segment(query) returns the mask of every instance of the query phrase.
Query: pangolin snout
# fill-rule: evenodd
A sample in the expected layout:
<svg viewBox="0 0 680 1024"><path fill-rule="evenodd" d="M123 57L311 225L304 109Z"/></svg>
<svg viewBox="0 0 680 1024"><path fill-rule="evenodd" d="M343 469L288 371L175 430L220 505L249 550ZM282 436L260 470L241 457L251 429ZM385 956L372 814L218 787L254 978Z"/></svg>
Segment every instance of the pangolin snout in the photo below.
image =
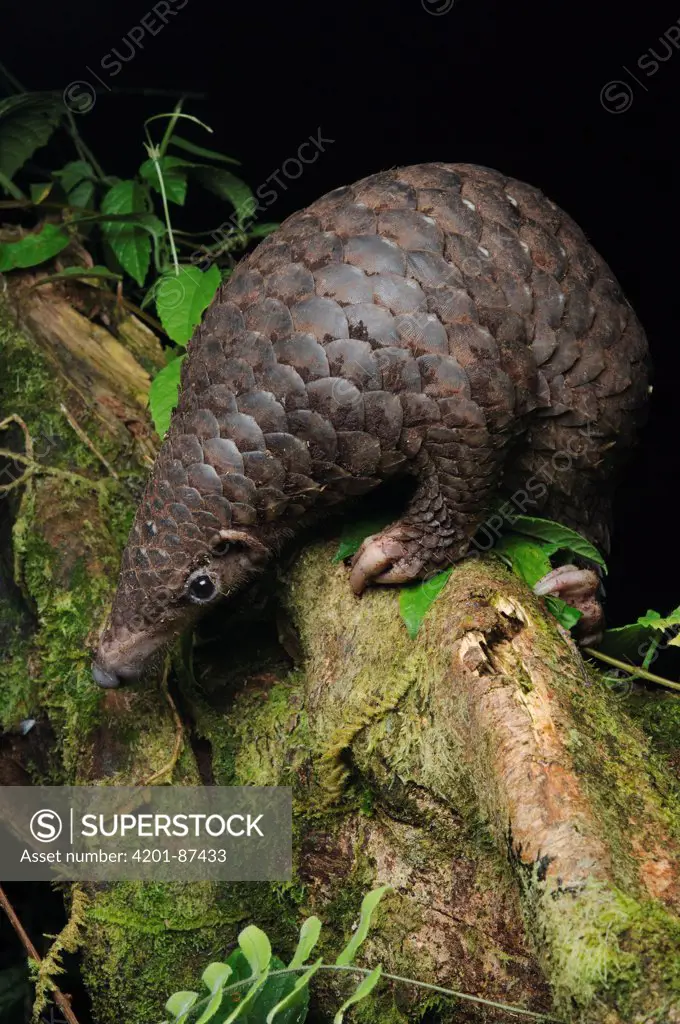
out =
<svg viewBox="0 0 680 1024"><path fill-rule="evenodd" d="M101 688L115 688L119 686L122 680L118 675L104 668L94 660L92 667L92 674L95 681Z"/></svg>
<svg viewBox="0 0 680 1024"><path fill-rule="evenodd" d="M92 675L96 683L103 688L115 688L126 682L136 681L153 655L170 638L165 632L155 633L150 631L134 632L127 629L109 627L105 632L96 651L92 665Z"/></svg>
<svg viewBox="0 0 680 1024"><path fill-rule="evenodd" d="M95 681L100 687L109 689L116 688L122 684L137 680L141 673L140 669L128 665L120 666L103 657L100 649L92 664L92 675Z"/></svg>

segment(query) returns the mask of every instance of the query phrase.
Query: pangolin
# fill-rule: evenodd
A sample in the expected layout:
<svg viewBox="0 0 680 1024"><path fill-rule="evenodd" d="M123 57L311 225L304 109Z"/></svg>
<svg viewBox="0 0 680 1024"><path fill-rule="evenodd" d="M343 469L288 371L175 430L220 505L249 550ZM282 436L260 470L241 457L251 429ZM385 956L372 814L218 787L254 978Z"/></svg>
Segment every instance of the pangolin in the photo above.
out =
<svg viewBox="0 0 680 1024"><path fill-rule="evenodd" d="M642 420L649 387L645 333L612 273L576 224L537 189L483 166L429 163L381 172L330 193L289 219L242 261L220 289L191 340L182 370L179 401L137 512L123 557L118 587L94 663L94 679L105 687L136 677L153 653L189 626L215 601L236 594L302 527L402 474L414 479L410 498L395 524L367 539L355 557L349 582L358 595L367 583L400 583L426 575L464 557L498 493L524 497L535 511L575 527L606 551L613 480ZM541 592L592 591L587 569L559 569L542 587Z"/></svg>

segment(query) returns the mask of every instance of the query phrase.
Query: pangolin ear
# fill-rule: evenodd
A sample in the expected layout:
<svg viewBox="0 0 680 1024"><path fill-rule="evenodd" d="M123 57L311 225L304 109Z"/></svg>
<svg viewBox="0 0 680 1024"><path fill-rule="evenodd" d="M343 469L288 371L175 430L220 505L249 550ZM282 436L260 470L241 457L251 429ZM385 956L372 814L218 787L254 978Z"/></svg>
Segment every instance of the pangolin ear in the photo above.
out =
<svg viewBox="0 0 680 1024"><path fill-rule="evenodd" d="M225 555L234 547L248 548L251 554L259 561L266 561L271 554L264 544L245 531L226 529L222 529L217 533L210 544L215 555Z"/></svg>

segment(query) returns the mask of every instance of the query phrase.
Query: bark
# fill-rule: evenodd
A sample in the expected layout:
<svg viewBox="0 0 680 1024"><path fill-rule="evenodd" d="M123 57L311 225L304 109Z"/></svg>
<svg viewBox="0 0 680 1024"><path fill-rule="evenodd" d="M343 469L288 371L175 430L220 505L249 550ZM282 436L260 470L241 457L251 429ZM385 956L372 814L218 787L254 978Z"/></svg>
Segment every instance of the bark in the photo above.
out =
<svg viewBox="0 0 680 1024"><path fill-rule="evenodd" d="M170 693L154 679L133 689L100 693L89 678L89 655L115 584L118 557L156 442L145 411L149 375L163 360L152 332L102 297L94 310L80 291L53 286L32 290L26 276L14 278L0 313L0 419L14 412L25 421L36 451L28 468L5 457L2 484L30 467L32 474L0 503L2 586L0 590L0 781L217 783L293 785L295 800L295 878L282 885L119 885L91 892L83 943L83 968L97 1022L159 1020L167 993L196 985L201 968L231 947L239 930L251 921L268 931L279 956L292 950L301 918L315 912L325 921L324 950L329 957L351 930L362 895L376 884L391 883L362 960L399 974L573 1019L597 1022L680 1021L680 817L669 770L602 678L590 671L536 598L493 557L466 562L455 570L414 641L408 638L393 590L351 596L346 566L333 564L334 541L311 544L275 581L276 597L256 607L250 618L217 617L204 629L191 678L177 656ZM502 1019L499 1012L386 986L360 1013L378 1024L420 1019L428 1006L443 1020ZM314 989L322 1020L340 995L327 980ZM26 440L16 422L0 438L0 448L22 451ZM26 717L39 723L24 737L16 729Z"/></svg>

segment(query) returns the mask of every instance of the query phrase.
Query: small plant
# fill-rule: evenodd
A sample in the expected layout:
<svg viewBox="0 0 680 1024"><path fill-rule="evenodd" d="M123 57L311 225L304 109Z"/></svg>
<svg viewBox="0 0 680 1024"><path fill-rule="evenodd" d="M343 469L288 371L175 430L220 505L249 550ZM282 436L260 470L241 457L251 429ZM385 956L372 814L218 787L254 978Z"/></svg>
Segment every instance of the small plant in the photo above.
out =
<svg viewBox="0 0 680 1024"><path fill-rule="evenodd" d="M0 243L0 272L38 267L60 255L75 239L84 238L95 260L92 266L68 266L39 280L39 284L68 278L77 279L96 289L113 282L124 305L149 319L144 310L153 302L160 322L154 322L174 344L168 351L168 365L155 376L150 393L151 412L158 434L164 436L177 398L182 352L222 281L229 276L235 256L276 228L276 224L254 224L254 214L259 206L249 187L226 166L239 164L234 158L201 146L178 134L178 126L189 121L208 133L212 129L182 110L181 100L171 112L157 114L143 123L145 158L134 177L123 179L106 173L79 134L73 114L64 107L61 95L52 93L22 93L0 101L0 191L11 197L1 205L31 217L34 227L17 231L17 237ZM204 188L229 204L233 211L221 226L198 234L172 227L171 206L184 208L190 184ZM27 166L35 152L60 132L69 136L77 157L49 174L49 180L17 184L17 179L28 177ZM165 125L160 142L154 142L150 131L159 124Z"/></svg>
<svg viewBox="0 0 680 1024"><path fill-rule="evenodd" d="M270 941L265 933L255 926L248 926L238 935L238 946L225 961L210 964L201 976L207 994L190 991L175 992L167 1001L166 1010L170 1017L162 1024L230 1024L237 1020L245 1024L304 1024L309 1008L309 984L320 970L361 975L362 980L337 1011L332 1024L341 1024L347 1011L370 995L382 979L409 984L432 992L497 1008L539 1019L557 1019L519 1007L503 1004L429 984L384 973L380 964L371 970L354 966L354 960L369 931L373 913L390 886L382 886L364 896L357 926L351 938L332 964L326 964L321 957L310 964L309 960L320 936L322 924L318 917L309 917L302 925L296 951L288 966L272 954Z"/></svg>

